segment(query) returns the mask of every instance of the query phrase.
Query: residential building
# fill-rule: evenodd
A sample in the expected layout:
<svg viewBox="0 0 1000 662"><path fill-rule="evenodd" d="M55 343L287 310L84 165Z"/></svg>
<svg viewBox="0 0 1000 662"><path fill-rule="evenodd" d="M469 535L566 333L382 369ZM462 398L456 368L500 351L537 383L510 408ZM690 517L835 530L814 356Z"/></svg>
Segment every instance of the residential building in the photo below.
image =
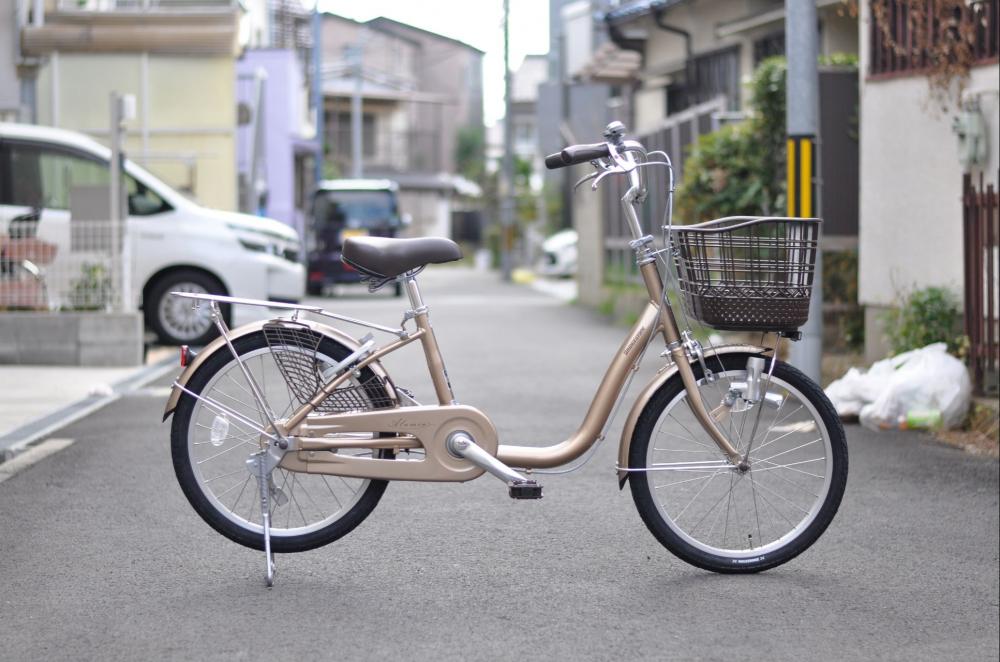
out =
<svg viewBox="0 0 1000 662"><path fill-rule="evenodd" d="M724 97L729 110L738 111L744 104L743 82L751 76L758 63L768 56L784 54L784 0L638 0L623 3L603 15L610 39L618 49L639 51L642 55L642 65L635 77L628 77L635 87L632 97L631 122L638 133L654 130L664 118L720 96ZM858 52L856 20L848 15L842 0L815 0L817 7L820 55Z"/></svg>
<svg viewBox="0 0 1000 662"><path fill-rule="evenodd" d="M747 109L745 87L759 63L768 56L784 54L784 0L636 0L614 3L580 1L561 5L560 14L563 30L558 47L567 92L584 83L604 86L607 101L600 105L601 124L615 118L624 122L631 134L669 151L679 183L688 149L699 135L718 129L724 122L740 120ZM821 152L824 180L829 196L826 248L852 248L856 234L857 142L847 137L857 91L856 71L831 70L823 73L821 85L822 134L830 148ZM581 239L579 268L580 300L592 304L607 301L609 273L616 280L639 281L623 225L617 221L617 202L608 192L598 201L567 197ZM841 0L815 0L818 8L819 54L857 53L857 21L848 15ZM596 126L583 136L563 134L562 141L593 142L601 132ZM662 191L653 190L653 205L662 208ZM586 229L595 225L602 229L596 234ZM707 219L680 219L687 222Z"/></svg>
<svg viewBox="0 0 1000 662"><path fill-rule="evenodd" d="M240 29L244 11L236 0L159 1L139 4L126 0L46 0L44 17L23 26L21 33L22 56L41 59L35 86L35 120L40 124L76 130L106 141L109 134L109 99L112 91L136 96L137 117L128 122L127 154L177 189L186 192L204 205L222 209L237 209L236 142L236 57L240 50Z"/></svg>
<svg viewBox="0 0 1000 662"><path fill-rule="evenodd" d="M412 217L411 235L451 235L451 214L479 194L479 188L456 173L455 152L461 130L482 131L482 51L458 41L385 18L378 18L363 23L332 14L323 14L322 86L324 99L324 143L328 177L350 177L356 175L352 137L352 98L356 93L361 99L360 171L363 176L393 179L400 185L400 208Z"/></svg>
<svg viewBox="0 0 1000 662"><path fill-rule="evenodd" d="M238 103L237 160L240 210L281 220L303 234L309 203L309 195L315 183L315 165L319 150L313 94L314 64L312 13L297 0L268 0L267 13L269 20L266 31L256 36L257 45L246 49L237 62L237 99Z"/></svg>
<svg viewBox="0 0 1000 662"><path fill-rule="evenodd" d="M896 52L872 17L872 5L881 1L890 15L899 19L891 25L892 39L906 44L907 5L899 0L865 0L860 3L859 35L861 59L860 252L859 300L866 306L866 357L874 360L888 352L883 331L884 312L913 290L930 286L942 286L962 297L968 244L963 232L963 174L970 174L972 182L996 185L1000 163L1000 108L998 104L998 0L970 2L965 9L970 24L976 26L973 54L975 59L960 99L954 95L955 86L947 94L949 102L944 108L931 95L926 52ZM982 128L978 158L960 161L962 146L954 129L956 118L975 117ZM993 311L997 311L995 269L992 293ZM965 295L966 308L984 303Z"/></svg>

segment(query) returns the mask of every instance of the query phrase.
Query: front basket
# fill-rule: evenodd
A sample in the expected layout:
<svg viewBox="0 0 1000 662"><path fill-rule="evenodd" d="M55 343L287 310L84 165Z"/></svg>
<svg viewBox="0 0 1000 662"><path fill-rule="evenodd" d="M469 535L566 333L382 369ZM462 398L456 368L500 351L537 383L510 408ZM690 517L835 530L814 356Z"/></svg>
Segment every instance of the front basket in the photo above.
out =
<svg viewBox="0 0 1000 662"><path fill-rule="evenodd" d="M821 220L774 217L728 217L691 226L675 227L671 233L678 276L688 314L709 326L723 330L756 331L793 331L807 322L816 261Z"/></svg>

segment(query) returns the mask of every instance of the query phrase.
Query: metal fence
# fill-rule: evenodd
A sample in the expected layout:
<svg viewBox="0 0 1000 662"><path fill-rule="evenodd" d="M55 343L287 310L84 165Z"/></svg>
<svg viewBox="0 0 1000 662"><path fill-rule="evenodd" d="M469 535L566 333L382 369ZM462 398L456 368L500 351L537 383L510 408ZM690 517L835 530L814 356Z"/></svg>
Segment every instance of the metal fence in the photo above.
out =
<svg viewBox="0 0 1000 662"><path fill-rule="evenodd" d="M15 214L8 218L0 218L0 311L113 311L119 306L121 295L122 251L121 228L114 228L109 220L89 220L98 216L86 212L100 196L107 200L108 187L74 187L71 199L65 200L67 209L59 209L61 200L48 200L45 207L30 205L15 209Z"/></svg>
<svg viewBox="0 0 1000 662"><path fill-rule="evenodd" d="M985 185L981 174L977 186L969 175L965 175L963 185L964 269L965 307L965 332L970 341L969 362L976 390L980 394L997 393L1000 364L1000 289L997 282L1000 277L1000 211L997 192L993 184Z"/></svg>
<svg viewBox="0 0 1000 662"><path fill-rule="evenodd" d="M963 7L956 7L950 22L942 21L938 0L870 0L873 12L877 9L884 13L886 28L885 32L873 19L870 26L871 75L884 75L904 74L926 69L933 65L932 57L927 48L919 47L928 42L935 46L944 38L943 33L946 29L952 32L966 28L971 31L970 44L973 58L978 62L995 60L998 56L998 0L972 0ZM932 18L925 20L916 20L917 12ZM918 34L916 30L925 30L926 34Z"/></svg>
<svg viewBox="0 0 1000 662"><path fill-rule="evenodd" d="M681 181L688 148L701 135L717 130L727 109L725 97L719 97L666 118L657 130L637 137L649 151L660 150L669 154L673 163L676 186ZM603 186L602 196L604 231L604 258L605 282L612 285L642 282L629 243L631 236L620 209L620 199L626 187L620 178L613 178ZM659 238L658 229L666 203L667 177L663 168L645 168L644 173L650 200L643 206L641 221L644 229Z"/></svg>

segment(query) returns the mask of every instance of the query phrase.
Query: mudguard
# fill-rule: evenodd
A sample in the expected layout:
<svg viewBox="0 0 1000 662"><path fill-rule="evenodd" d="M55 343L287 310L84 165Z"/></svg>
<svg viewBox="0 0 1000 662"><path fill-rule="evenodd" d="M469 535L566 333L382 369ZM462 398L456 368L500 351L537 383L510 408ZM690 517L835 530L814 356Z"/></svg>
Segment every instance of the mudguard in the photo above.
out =
<svg viewBox="0 0 1000 662"><path fill-rule="evenodd" d="M203 348L176 379L166 405L162 420L165 421L175 409L183 392L178 385L185 386L196 370L215 353L219 351L230 352L224 339L220 336L215 339ZM332 339L342 344L353 351L360 347L359 343L353 338L347 334L327 325L308 320L296 320L307 325L315 331ZM231 341L261 330L263 326L271 320L265 320L250 323L232 330L229 337ZM368 365L376 375L385 379L391 397L395 400L396 394L391 381L380 363L376 361Z"/></svg>
<svg viewBox="0 0 1000 662"><path fill-rule="evenodd" d="M663 367L641 392L634 403L625 422L620 443L617 467L620 490L629 478L629 472L621 469L628 466L628 460L631 442L637 422L642 412L657 391L666 386L668 382L678 374L678 368L673 362ZM745 344L736 344L704 349L704 355L707 363L708 358L726 354L745 353L760 355L771 352L771 348Z"/></svg>

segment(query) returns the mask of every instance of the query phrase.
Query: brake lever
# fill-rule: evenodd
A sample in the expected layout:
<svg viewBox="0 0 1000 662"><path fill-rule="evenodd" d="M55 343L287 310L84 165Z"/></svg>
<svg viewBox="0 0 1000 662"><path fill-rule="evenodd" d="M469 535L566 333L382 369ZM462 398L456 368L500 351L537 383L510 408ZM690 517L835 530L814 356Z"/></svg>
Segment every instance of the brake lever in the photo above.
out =
<svg viewBox="0 0 1000 662"><path fill-rule="evenodd" d="M587 175L586 175L577 181L572 187L574 191L581 185L588 181L597 177L603 172L601 171L596 171Z"/></svg>

